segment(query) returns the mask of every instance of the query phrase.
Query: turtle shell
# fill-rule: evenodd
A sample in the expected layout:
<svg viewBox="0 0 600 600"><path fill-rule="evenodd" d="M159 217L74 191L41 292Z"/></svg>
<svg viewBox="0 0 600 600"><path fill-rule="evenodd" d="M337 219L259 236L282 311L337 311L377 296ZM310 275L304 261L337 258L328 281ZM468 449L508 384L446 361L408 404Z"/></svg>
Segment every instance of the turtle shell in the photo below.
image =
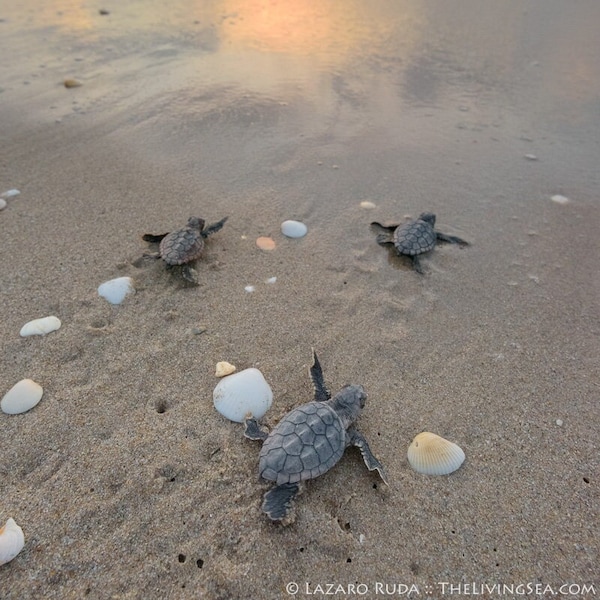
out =
<svg viewBox="0 0 600 600"><path fill-rule="evenodd" d="M436 235L433 227L430 223L419 218L400 226L394 231L393 240L398 253L408 255L417 255L432 250L436 242Z"/></svg>
<svg viewBox="0 0 600 600"><path fill-rule="evenodd" d="M170 233L163 238L159 248L161 256L166 263L170 265L179 265L187 263L199 257L204 247L204 241L199 228L188 226L179 230Z"/></svg>
<svg viewBox="0 0 600 600"><path fill-rule="evenodd" d="M343 454L346 446L346 432L337 414L328 404L321 402L311 402L296 408L286 415L272 431L262 446L259 461L259 473L265 479L274 481L278 484L291 483L314 478L326 472L336 464Z"/></svg>

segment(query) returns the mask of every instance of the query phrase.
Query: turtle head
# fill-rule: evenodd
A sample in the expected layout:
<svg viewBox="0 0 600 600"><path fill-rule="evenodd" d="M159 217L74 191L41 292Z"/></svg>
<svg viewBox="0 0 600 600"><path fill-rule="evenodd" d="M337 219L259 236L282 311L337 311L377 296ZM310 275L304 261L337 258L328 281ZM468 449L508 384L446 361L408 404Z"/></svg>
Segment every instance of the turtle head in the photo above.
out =
<svg viewBox="0 0 600 600"><path fill-rule="evenodd" d="M435 226L436 217L435 214L428 212L424 212L426 213L422 213L419 217L419 219L428 223L433 227Z"/></svg>
<svg viewBox="0 0 600 600"><path fill-rule="evenodd" d="M190 217L188 221L188 227L193 229L197 229L198 231L202 231L203 229L205 224L205 220L201 218L195 217Z"/></svg>
<svg viewBox="0 0 600 600"><path fill-rule="evenodd" d="M366 403L367 395L363 387L359 385L346 385L329 401L331 406L341 419L346 429L358 418Z"/></svg>

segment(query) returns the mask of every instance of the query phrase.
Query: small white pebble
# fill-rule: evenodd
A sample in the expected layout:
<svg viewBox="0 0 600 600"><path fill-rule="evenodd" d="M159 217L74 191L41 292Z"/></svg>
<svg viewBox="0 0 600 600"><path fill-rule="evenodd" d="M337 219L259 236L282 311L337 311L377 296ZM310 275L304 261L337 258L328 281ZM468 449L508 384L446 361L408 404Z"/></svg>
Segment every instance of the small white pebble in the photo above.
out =
<svg viewBox="0 0 600 600"><path fill-rule="evenodd" d="M281 225L281 231L286 237L295 238L300 238L306 235L308 230L307 226L303 223L298 221L290 220L285 220Z"/></svg>
<svg viewBox="0 0 600 600"><path fill-rule="evenodd" d="M557 419L556 421L556 425L559 426L559 427L563 425L563 421L561 419Z"/></svg>
<svg viewBox="0 0 600 600"><path fill-rule="evenodd" d="M565 204L569 203L570 199L562 195L555 195L551 197L551 200L559 204Z"/></svg>
<svg viewBox="0 0 600 600"><path fill-rule="evenodd" d="M359 536L359 543L362 544L365 542L365 535L361 533Z"/></svg>
<svg viewBox="0 0 600 600"><path fill-rule="evenodd" d="M18 196L21 192L19 190L15 189L10 189L0 194L0 197L6 199Z"/></svg>
<svg viewBox="0 0 600 600"><path fill-rule="evenodd" d="M360 203L360 207L364 209L372 209L376 208L376 204L370 201L361 201Z"/></svg>
<svg viewBox="0 0 600 600"><path fill-rule="evenodd" d="M277 277L273 276L265 280L265 283L269 284L273 284L277 281Z"/></svg>
<svg viewBox="0 0 600 600"><path fill-rule="evenodd" d="M255 286L249 285L248 285L244 288L246 292L250 293L255 291Z"/></svg>
<svg viewBox="0 0 600 600"><path fill-rule="evenodd" d="M525 154L524 156L527 160L534 161L538 160L537 156L533 154Z"/></svg>

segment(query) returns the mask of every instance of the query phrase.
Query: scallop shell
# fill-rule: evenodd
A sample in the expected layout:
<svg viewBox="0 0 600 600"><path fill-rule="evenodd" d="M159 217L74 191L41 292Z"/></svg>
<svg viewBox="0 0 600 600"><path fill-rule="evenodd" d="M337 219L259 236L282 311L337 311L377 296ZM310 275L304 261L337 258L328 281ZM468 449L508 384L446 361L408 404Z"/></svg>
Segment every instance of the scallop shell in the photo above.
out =
<svg viewBox="0 0 600 600"><path fill-rule="evenodd" d="M23 531L12 518L9 518L4 526L0 530L0 565L6 564L15 558L23 548L25 543Z"/></svg>
<svg viewBox="0 0 600 600"><path fill-rule="evenodd" d="M422 432L414 438L408 450L407 457L412 468L419 473L431 475L446 475L452 473L460 467L465 459L465 455L462 449L458 445L435 434L428 432Z"/></svg>
<svg viewBox="0 0 600 600"><path fill-rule="evenodd" d="M20 337L26 337L36 335L45 335L48 333L58 330L61 326L61 321L55 316L50 316L41 318L30 321L23 326L20 331Z"/></svg>

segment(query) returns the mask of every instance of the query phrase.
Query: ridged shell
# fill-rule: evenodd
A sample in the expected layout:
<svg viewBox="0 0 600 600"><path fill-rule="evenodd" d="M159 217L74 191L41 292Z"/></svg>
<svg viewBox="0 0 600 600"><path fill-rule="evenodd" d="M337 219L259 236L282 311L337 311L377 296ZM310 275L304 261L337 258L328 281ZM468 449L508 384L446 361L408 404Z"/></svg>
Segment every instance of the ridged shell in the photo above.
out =
<svg viewBox="0 0 600 600"><path fill-rule="evenodd" d="M23 548L25 543L23 531L12 518L9 518L4 526L0 530L0 565L4 565L14 559L20 552Z"/></svg>
<svg viewBox="0 0 600 600"><path fill-rule="evenodd" d="M446 475L452 473L460 467L465 459L465 455L462 449L458 445L435 434L428 432L422 432L415 437L409 447L407 455L408 460L412 468L419 473L431 475Z"/></svg>
<svg viewBox="0 0 600 600"><path fill-rule="evenodd" d="M213 394L213 402L217 411L226 418L235 422L243 423L247 414L251 414L259 420L265 414L272 404L273 396L271 388L260 371L255 368L249 368L222 378L214 389Z"/></svg>

